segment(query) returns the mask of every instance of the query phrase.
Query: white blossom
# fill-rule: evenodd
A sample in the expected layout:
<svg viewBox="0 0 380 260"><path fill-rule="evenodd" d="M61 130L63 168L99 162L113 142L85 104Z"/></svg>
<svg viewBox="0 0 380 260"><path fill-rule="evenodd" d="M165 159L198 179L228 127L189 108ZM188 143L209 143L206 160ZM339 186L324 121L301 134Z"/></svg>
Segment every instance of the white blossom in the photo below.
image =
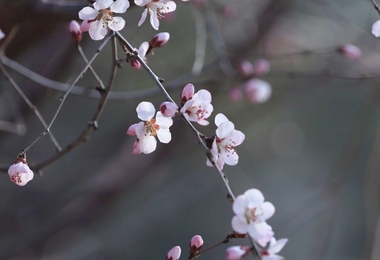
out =
<svg viewBox="0 0 380 260"><path fill-rule="evenodd" d="M176 10L176 5L174 1L168 0L134 0L135 4L142 7L146 7L142 14L141 18L138 24L140 27L145 20L149 12L150 17L150 21L153 28L157 30L158 30L159 26L159 19L164 18L166 13L172 12Z"/></svg>
<svg viewBox="0 0 380 260"><path fill-rule="evenodd" d="M33 179L34 175L33 171L31 170L30 169L26 163L22 162L18 162L10 166L9 170L8 168L8 173L11 181L20 186L22 186L26 185L29 181Z"/></svg>

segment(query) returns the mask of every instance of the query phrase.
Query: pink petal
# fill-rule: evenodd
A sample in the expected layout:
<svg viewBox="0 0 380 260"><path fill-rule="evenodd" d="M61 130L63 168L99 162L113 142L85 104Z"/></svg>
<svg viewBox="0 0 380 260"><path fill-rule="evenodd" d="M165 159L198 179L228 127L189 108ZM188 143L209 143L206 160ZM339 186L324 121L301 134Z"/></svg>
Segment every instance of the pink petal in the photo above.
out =
<svg viewBox="0 0 380 260"><path fill-rule="evenodd" d="M239 218L236 216L234 216L232 220L232 229L236 232L242 234L246 234L248 231L248 227L247 222L243 221Z"/></svg>

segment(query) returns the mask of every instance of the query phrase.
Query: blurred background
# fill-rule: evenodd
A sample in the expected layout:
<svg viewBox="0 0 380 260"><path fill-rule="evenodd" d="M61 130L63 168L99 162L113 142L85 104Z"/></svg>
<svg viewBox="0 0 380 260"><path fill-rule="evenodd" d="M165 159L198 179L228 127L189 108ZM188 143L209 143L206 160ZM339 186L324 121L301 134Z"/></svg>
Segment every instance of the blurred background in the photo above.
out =
<svg viewBox="0 0 380 260"><path fill-rule="evenodd" d="M371 33L371 25L380 18L370 1L340 0L288 1L254 0L224 1L191 1L186 3L177 1L177 10L160 22L160 31L170 32L170 42L149 58L149 65L170 87L169 93L178 101L181 89L189 82L212 93L214 110L208 127L197 127L203 134L212 135L215 130L213 120L216 113L224 113L246 136L245 142L236 149L240 157L239 164L233 167L225 166L224 170L236 195L244 193L248 189L257 187L276 208L276 213L268 222L274 229L276 238L289 238L289 242L280 253L288 259L324 259L329 260L380 259L379 193L380 181L380 143L379 42ZM156 151L148 155L132 155L132 149L135 138L125 135L129 126L139 121L134 108L142 101L151 101L157 108L164 99L144 70L134 70L125 61L116 78L112 95L99 121L99 129L90 133L88 141L57 161L42 169L42 176L37 175L23 188L9 181L6 171L21 150L30 144L44 129L35 115L1 73L0 76L0 164L3 170L0 183L0 259L164 259L168 250L177 245L182 247L182 259L186 259L190 238L197 233L203 237L206 247L222 240L231 231L232 207L226 198L224 187L213 169L205 165L206 158L194 135L181 119L176 117L172 129L172 141L167 145L159 143ZM68 31L68 23L87 2L83 0L2 0L0 4L0 27L8 36L17 26L17 31L5 51L5 55L46 78L70 84L83 68L84 64ZM70 94L51 130L63 147L76 138L93 115L99 101L98 97L88 97L86 90L83 95ZM242 60L254 61L263 58L271 63L271 72L260 78L270 83L273 92L269 101L262 104L253 104L244 96L244 83L248 78L237 77L236 72ZM62 92L41 85L6 66L12 76L49 123L58 106ZM136 47L157 33L147 21L140 27L136 27L143 9L134 5L123 16L127 23L121 33ZM49 138L45 137L30 149L27 155L29 166L36 165L53 155L56 151ZM105 83L109 75L112 58L109 44L93 65ZM248 240L236 240L201 255L199 259L224 259L225 249L234 244L249 244ZM190 74L196 52L205 43L204 69L200 75ZM341 44L357 45L363 53L358 59L347 58L336 51ZM82 45L87 56L91 57L101 43L93 41L84 33ZM92 90L98 84L88 71L77 85ZM232 86L242 90L243 97L234 102L229 95ZM119 58L124 59L125 55L119 47Z"/></svg>

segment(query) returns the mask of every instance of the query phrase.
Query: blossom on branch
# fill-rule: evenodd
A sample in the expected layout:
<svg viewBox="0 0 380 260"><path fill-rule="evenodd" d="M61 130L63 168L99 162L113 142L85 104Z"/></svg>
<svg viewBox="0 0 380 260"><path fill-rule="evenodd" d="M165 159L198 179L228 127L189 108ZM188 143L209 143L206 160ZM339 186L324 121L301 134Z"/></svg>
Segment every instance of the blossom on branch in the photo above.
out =
<svg viewBox="0 0 380 260"><path fill-rule="evenodd" d="M189 121L196 122L201 125L208 125L209 123L207 120L211 114L213 110L213 106L211 104L212 99L211 94L209 91L202 89L198 91L198 92L194 94L194 86L191 84L187 84L184 88L181 95L181 102L183 106L181 107L180 111Z"/></svg>
<svg viewBox="0 0 380 260"><path fill-rule="evenodd" d="M273 236L271 240L270 239L269 247L266 249L261 250L262 260L283 260L285 259L281 256L277 255L278 251L279 253L288 241L288 239L284 238L277 241L276 240Z"/></svg>
<svg viewBox="0 0 380 260"><path fill-rule="evenodd" d="M215 162L220 169L223 169L224 164L232 166L238 164L239 157L236 152L235 147L241 144L245 140L245 135L240 131L235 129L234 125L226 116L220 113L215 116L215 123L217 127L216 131L216 135L214 140L212 146L211 152ZM211 162L207 159L207 165L212 166Z"/></svg>
<svg viewBox="0 0 380 260"><path fill-rule="evenodd" d="M190 246L189 253L192 254L196 254L202 247L204 243L203 239L200 235L197 235L193 236L190 242L189 248Z"/></svg>
<svg viewBox="0 0 380 260"><path fill-rule="evenodd" d="M160 19L164 18L166 13L172 12L176 10L176 5L174 1L168 0L134 0L135 4L142 7L146 7L142 14L141 18L137 26L141 26L146 19L146 18L149 12L150 17L150 21L153 28L157 30L158 30L159 26L159 19Z"/></svg>
<svg viewBox="0 0 380 260"><path fill-rule="evenodd" d="M84 7L79 13L79 18L85 21L82 23L84 23L82 31L85 31L86 26L89 24L88 30L91 38L94 40L100 40L104 38L107 33L109 29L115 31L119 31L123 29L125 25L125 20L121 17L114 17L113 13L125 13L130 5L128 0L98 0L93 3L93 7Z"/></svg>
<svg viewBox="0 0 380 260"><path fill-rule="evenodd" d="M169 143L171 140L171 134L169 128L172 125L173 121L171 118L163 116L160 111L156 113L156 117L154 119L155 109L152 103L143 101L137 106L136 110L138 117L142 122L135 124L131 125L126 133L133 136L136 135L138 138L134 145L133 152L135 154L141 153L148 154L152 152L156 149L157 143L155 137L156 135L161 143Z"/></svg>
<svg viewBox="0 0 380 260"><path fill-rule="evenodd" d="M20 186L22 186L26 185L29 181L33 179L34 175L33 171L29 168L26 162L26 160L19 160L9 167L8 172L11 181Z"/></svg>
<svg viewBox="0 0 380 260"><path fill-rule="evenodd" d="M226 251L226 260L239 260L241 259L250 252L250 248L247 246L231 246L233 247L229 247Z"/></svg>
<svg viewBox="0 0 380 260"><path fill-rule="evenodd" d="M246 191L243 195L239 195L235 200L233 204L233 210L236 215L232 218L232 227L234 231L243 234L247 233L253 239L260 245L264 247L272 238L274 234L271 227L265 221L274 215L275 209L272 203L268 202L264 202L264 196L259 190L255 189L251 189Z"/></svg>

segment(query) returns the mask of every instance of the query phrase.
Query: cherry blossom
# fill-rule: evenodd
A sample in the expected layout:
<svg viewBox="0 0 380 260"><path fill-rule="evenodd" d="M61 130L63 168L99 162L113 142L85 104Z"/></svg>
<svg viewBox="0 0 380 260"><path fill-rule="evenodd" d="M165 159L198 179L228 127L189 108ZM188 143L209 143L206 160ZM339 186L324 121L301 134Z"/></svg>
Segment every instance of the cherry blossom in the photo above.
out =
<svg viewBox="0 0 380 260"><path fill-rule="evenodd" d="M275 212L275 208L272 203L268 202L264 202L264 196L259 190L255 189L251 189L246 191L243 195L239 195L235 200L233 204L233 210L236 215L232 218L232 227L234 231L240 233L244 234L246 233L259 244L264 247L271 239L274 234L271 227L265 221L270 218Z"/></svg>
<svg viewBox="0 0 380 260"><path fill-rule="evenodd" d="M20 161L17 162L12 165L11 165L9 169L8 168L8 173L11 181L20 186L23 186L33 179L34 175L33 171L29 168L26 162Z"/></svg>
<svg viewBox="0 0 380 260"><path fill-rule="evenodd" d="M278 251L279 253L288 241L288 239L284 238L277 241L276 240L273 236L271 240L270 239L269 247L266 249L261 250L262 260L283 260L285 259L281 256L277 255Z"/></svg>
<svg viewBox="0 0 380 260"><path fill-rule="evenodd" d="M226 251L226 259L229 260L239 260L243 258L243 257L249 253L250 249L248 246L231 246L233 247L229 247Z"/></svg>
<svg viewBox="0 0 380 260"><path fill-rule="evenodd" d="M207 120L211 114L213 110L213 106L211 104L212 97L209 91L202 89L198 91L198 92L194 94L194 87L191 83L185 86L181 95L181 102L184 104L180 110L181 113L190 121L196 122L201 125L208 125L209 123Z"/></svg>
<svg viewBox="0 0 380 260"><path fill-rule="evenodd" d="M149 12L150 17L150 21L153 28L157 30L158 30L159 26L159 19L160 19L164 18L166 13L172 12L176 10L176 5L174 1L168 0L134 0L135 4L142 7L146 7L142 14L141 18L137 26L141 26L146 19L146 18Z"/></svg>
<svg viewBox="0 0 380 260"><path fill-rule="evenodd" d="M240 131L235 129L234 125L224 114L218 113L215 118L215 123L217 127L216 131L216 135L214 140L212 146L211 152L216 163L219 168L222 169L225 163L228 165L232 166L237 164L239 159L238 155L236 152L235 147L241 144L245 140L245 135ZM211 162L207 159L207 165L212 166Z"/></svg>
<svg viewBox="0 0 380 260"><path fill-rule="evenodd" d="M181 252L181 248L178 246L173 247L167 254L166 259L167 260L178 260L180 258Z"/></svg>
<svg viewBox="0 0 380 260"><path fill-rule="evenodd" d="M134 144L133 153L136 154L141 153L148 154L152 152L156 149L157 143L155 137L156 135L161 143L169 143L171 140L171 134L168 128L172 125L173 121L171 118L163 116L160 111L156 113L156 117L154 119L155 109L152 103L143 101L139 104L136 109L139 120L140 118L143 122L131 125L126 133L133 136L136 135L138 139Z"/></svg>
<svg viewBox="0 0 380 260"><path fill-rule="evenodd" d="M128 0L98 0L93 3L93 7L84 7L79 13L79 18L83 20L90 25L88 30L90 37L94 40L100 40L104 38L108 31L108 29L115 31L119 31L123 29L125 25L125 20L121 17L114 17L113 13L125 13L130 5ZM85 29L86 25L85 23L82 28Z"/></svg>

